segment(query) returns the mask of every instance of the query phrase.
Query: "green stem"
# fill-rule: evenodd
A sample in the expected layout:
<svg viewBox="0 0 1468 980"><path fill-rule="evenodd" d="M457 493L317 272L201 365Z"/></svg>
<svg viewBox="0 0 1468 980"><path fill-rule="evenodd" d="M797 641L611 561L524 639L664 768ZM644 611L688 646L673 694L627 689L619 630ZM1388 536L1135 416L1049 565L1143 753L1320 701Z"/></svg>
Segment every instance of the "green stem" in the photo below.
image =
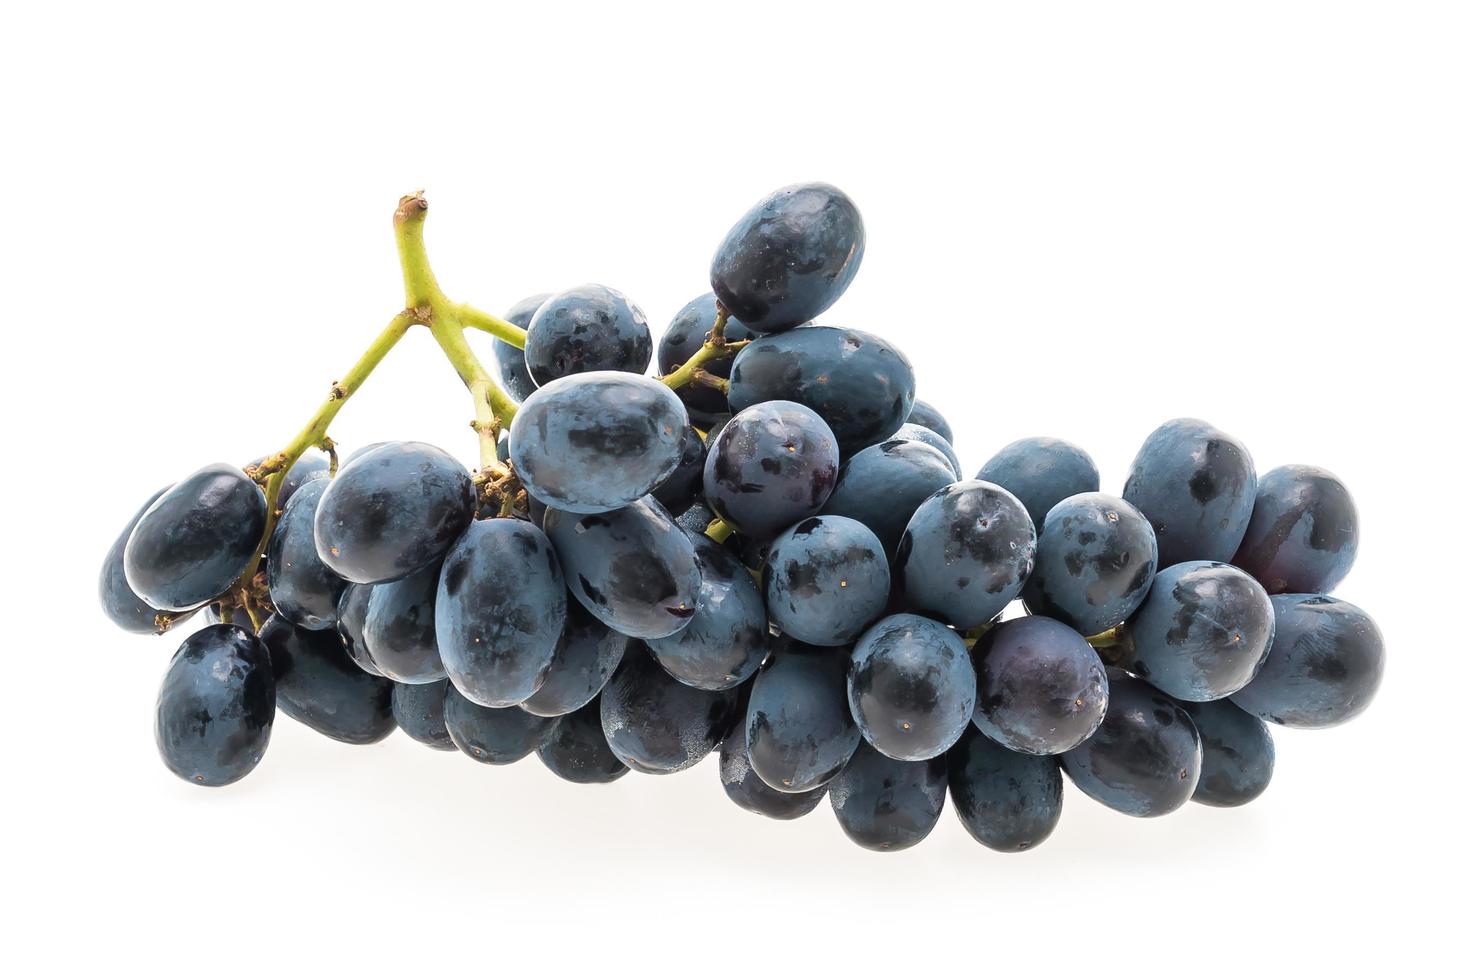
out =
<svg viewBox="0 0 1468 980"><path fill-rule="evenodd" d="M1120 627L1114 627L1099 634L1086 638L1088 643L1093 647L1103 649L1117 646L1123 642L1120 633Z"/></svg>
<svg viewBox="0 0 1468 980"><path fill-rule="evenodd" d="M526 331L509 322L478 309L466 303L460 303L455 305L455 311L463 326L483 331L523 351L526 341Z"/></svg>
<svg viewBox="0 0 1468 980"><path fill-rule="evenodd" d="M715 518L707 527L704 532L706 536L717 542L722 543L733 533L733 528L722 520Z"/></svg>
<svg viewBox="0 0 1468 980"><path fill-rule="evenodd" d="M727 392L728 382L703 370L705 364L732 356L747 345L749 341L728 342L724 338L724 330L729 313L720 305L713 327L703 347L686 362L659 379L670 388L676 389L695 381Z"/></svg>

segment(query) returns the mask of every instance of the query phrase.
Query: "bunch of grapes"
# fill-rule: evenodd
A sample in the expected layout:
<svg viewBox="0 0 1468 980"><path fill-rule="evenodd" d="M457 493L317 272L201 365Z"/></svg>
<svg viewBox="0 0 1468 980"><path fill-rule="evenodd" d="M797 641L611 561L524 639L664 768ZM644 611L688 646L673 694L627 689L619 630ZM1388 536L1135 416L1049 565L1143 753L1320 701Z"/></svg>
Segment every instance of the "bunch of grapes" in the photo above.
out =
<svg viewBox="0 0 1468 980"><path fill-rule="evenodd" d="M524 300L501 318L444 297L425 258L422 195L404 197L394 218L408 302L286 449L243 467L214 463L157 492L122 532L102 565L101 604L122 629L161 633L197 614L209 622L185 639L168 665L156 706L156 742L168 768L193 784L222 787L250 773L265 754L277 710L341 742L372 744L398 728L428 746L499 766L536 754L555 775L582 784L685 770L717 750L724 792L739 807L781 820L806 815L827 797L845 834L869 849L905 849L930 833L948 797L970 835L995 850L1025 850L1045 840L1059 819L1064 772L1080 792L1131 816L1161 816L1188 802L1240 806L1264 791L1274 768L1268 723L1316 729L1347 721L1368 706L1383 676L1383 638L1364 611L1327 595L1351 569L1359 541L1354 503L1338 479L1315 466L1284 466L1260 476L1239 440L1194 418L1167 422L1141 445L1120 498L1100 492L1097 469L1085 451L1057 439L1021 439L964 480L945 417L915 396L914 368L896 347L869 332L813 323L843 294L863 259L860 212L838 188L808 183L762 199L729 232L712 259L711 290L680 311L655 349L642 312L621 293L595 284ZM328 424L400 337L413 328L430 330L472 395L481 464L475 472L432 445L402 441L365 446L339 462ZM493 334L499 378L480 363L464 339L467 328ZM1016 599L1027 614L1003 618Z"/></svg>

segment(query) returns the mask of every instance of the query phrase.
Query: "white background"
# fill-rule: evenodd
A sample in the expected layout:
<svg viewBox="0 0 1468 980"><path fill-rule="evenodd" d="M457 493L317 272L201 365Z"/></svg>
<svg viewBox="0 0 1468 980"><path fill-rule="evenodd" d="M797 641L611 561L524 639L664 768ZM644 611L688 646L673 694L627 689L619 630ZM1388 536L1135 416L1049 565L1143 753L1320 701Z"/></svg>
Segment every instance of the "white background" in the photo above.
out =
<svg viewBox="0 0 1468 980"><path fill-rule="evenodd" d="M780 3L406 6L38 4L3 15L4 220L5 614L3 947L15 977L135 964L158 976L557 974L567 968L682 976L879 971L888 976L1302 973L1322 977L1349 966L1413 975L1457 942L1463 850L1462 406L1465 240L1465 22L1458 4L1346 3L881 5ZM770 189L804 179L837 183L864 209L869 243L860 276L825 321L857 326L898 342L919 369L919 393L949 415L968 474L1008 440L1047 433L1087 446L1112 493L1151 428L1174 415L1200 415L1246 441L1260 466L1315 462L1353 487L1365 530L1356 571L1338 592L1374 614L1389 640L1388 678L1373 711L1338 731L1279 732L1276 782L1256 805L1133 821L1069 791L1061 828L1031 855L993 855L970 841L950 813L923 846L892 856L850 846L826 807L794 825L762 821L725 801L713 762L667 779L632 776L604 789L560 784L533 759L503 770L423 749L399 734L370 749L336 745L281 717L267 758L247 781L217 793L180 783L155 759L152 697L175 642L113 633L93 600L97 561L142 498L208 461L243 461L281 446L402 300L388 219L400 193L428 189L430 251L449 294L500 311L525 294L599 280L628 292L660 327L706 284L711 250L742 211ZM344 412L333 433L347 448L383 438L422 438L472 458L468 397L426 336L412 336Z"/></svg>

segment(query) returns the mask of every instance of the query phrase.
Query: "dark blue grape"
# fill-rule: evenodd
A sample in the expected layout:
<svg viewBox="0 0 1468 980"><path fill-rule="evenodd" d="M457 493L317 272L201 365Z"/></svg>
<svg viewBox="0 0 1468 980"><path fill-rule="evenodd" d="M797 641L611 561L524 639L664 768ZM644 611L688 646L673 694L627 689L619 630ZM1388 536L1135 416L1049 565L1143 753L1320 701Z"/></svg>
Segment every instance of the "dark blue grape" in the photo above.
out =
<svg viewBox="0 0 1468 980"><path fill-rule="evenodd" d="M1202 746L1201 777L1192 797L1193 801L1212 806L1233 807L1248 803L1263 793L1272 778L1275 753L1272 737L1265 723L1226 699L1203 703L1188 703L1183 705L1198 730Z"/></svg>
<svg viewBox="0 0 1468 980"><path fill-rule="evenodd" d="M948 440L932 430L925 427L908 422L899 427L894 434L888 437L888 441L897 440L921 443L932 447L942 454L952 473L954 481L961 479L962 471L960 460Z"/></svg>
<svg viewBox="0 0 1468 980"><path fill-rule="evenodd" d="M391 708L393 681L363 672L349 656L336 632L303 630L280 617L272 616L260 630L260 639L268 649L275 674L277 706L282 713L335 740L353 744L369 744L385 738L396 727Z"/></svg>
<svg viewBox="0 0 1468 980"><path fill-rule="evenodd" d="M917 761L938 757L956 741L973 714L975 699L975 675L967 647L955 632L932 620L909 614L899 614L880 620L863 635L854 648L848 672L848 699L852 714L864 738L884 754L894 759Z"/></svg>
<svg viewBox="0 0 1468 980"><path fill-rule="evenodd" d="M867 527L852 519L839 516L809 517L774 539L769 552L763 580L765 602L771 622L785 635L818 646L834 646L851 643L887 606L890 583L889 567L881 542Z"/></svg>
<svg viewBox="0 0 1468 980"><path fill-rule="evenodd" d="M1095 733L1107 710L1108 690L1106 671L1098 655L1078 632L1055 620L1036 615L1000 623L981 638L974 650L977 681L977 700L972 721L984 734L1008 749L1032 755L1054 755L1074 747Z"/></svg>
<svg viewBox="0 0 1468 980"><path fill-rule="evenodd" d="M845 683L848 652L844 649L819 648L788 640L777 649L755 677L749 696L746 717L746 751L757 776L777 791L803 793L825 784L846 764L862 739L851 716L846 697Z"/></svg>
<svg viewBox="0 0 1468 980"><path fill-rule="evenodd" d="M823 509L823 513L849 517L867 526L880 540L889 559L893 557L904 530L919 505L935 492L956 480L949 464L936 448L922 443L893 439L862 450L847 460Z"/></svg>
<svg viewBox="0 0 1468 980"><path fill-rule="evenodd" d="M241 628L222 624L206 626L185 639L172 658L157 698L155 732L158 748L167 767L181 778L198 785L223 786L242 778L255 768L269 744L276 705L276 687L268 653L261 641Z"/></svg>
<svg viewBox="0 0 1468 980"><path fill-rule="evenodd" d="M727 309L756 333L775 333L804 323L826 311L845 291L861 263L865 239L862 217L853 202L840 190L823 182L785 186L761 200L733 226L716 252L709 274L714 293Z"/></svg>
<svg viewBox="0 0 1468 980"><path fill-rule="evenodd" d="M565 623L541 687L520 706L533 714L549 717L563 716L580 709L595 698L619 665L629 640L602 623L577 602L566 603Z"/></svg>
<svg viewBox="0 0 1468 980"><path fill-rule="evenodd" d="M830 427L809 408L787 401L771 401L743 410L725 426L710 446L703 473L704 498L713 511L743 535L765 541L793 524L818 512L835 486L840 454Z"/></svg>
<svg viewBox="0 0 1468 980"><path fill-rule="evenodd" d="M691 301L680 310L660 339L657 352L660 374L669 374L685 363L703 347L716 319L716 297L710 292ZM700 384L688 384L677 389L678 396L686 406L693 422L705 425L730 413L727 396L715 388ZM736 342L748 339L753 335L738 319L731 317L725 322L724 335L727 341ZM706 362L703 369L718 377L728 378L733 357Z"/></svg>
<svg viewBox="0 0 1468 980"><path fill-rule="evenodd" d="M1345 723L1365 710L1378 692L1384 672L1384 642L1377 625L1364 611L1347 602L1317 594L1292 594L1272 597L1276 628L1273 642L1255 678L1231 698L1239 707L1269 722L1296 728L1323 728Z"/></svg>
<svg viewBox="0 0 1468 980"><path fill-rule="evenodd" d="M922 399L915 399L907 420L911 424L924 427L938 434L951 445L954 438L953 430L947 420L934 406Z"/></svg>
<svg viewBox="0 0 1468 980"><path fill-rule="evenodd" d="M906 608L927 613L962 630L987 624L1019 594L1033 567L1036 538L1033 525L1020 501L999 486L974 480L943 487L921 504L914 513L900 541L893 566L894 590Z"/></svg>
<svg viewBox="0 0 1468 980"><path fill-rule="evenodd" d="M670 636L686 627L696 613L701 577L692 542L656 500L649 496L617 511L593 515L576 515L549 508L544 516L545 531L554 545L570 591L595 617L621 634L644 639Z"/></svg>
<svg viewBox="0 0 1468 980"><path fill-rule="evenodd" d="M1052 756L1035 756L1012 751L989 739L971 725L946 755L950 796L961 823L974 839L989 848L1003 852L1026 851L1046 841L1059 821L1063 796L1063 781L1058 760Z"/></svg>
<svg viewBox="0 0 1468 980"><path fill-rule="evenodd" d="M862 744L842 771L829 784L829 796L839 824L849 838L864 848L881 851L903 850L922 841L934 828L943 809L947 786L946 764L942 756L923 761L902 761L889 758L868 744Z"/></svg>
<svg viewBox="0 0 1468 980"><path fill-rule="evenodd" d="M674 472L652 491L652 495L672 514L682 514L698 499L701 490L706 449L705 444L690 424L685 430L682 453Z"/></svg>
<svg viewBox="0 0 1468 980"><path fill-rule="evenodd" d="M1005 446L979 469L976 478L1005 488L1022 502L1035 527L1041 529L1050 509L1062 500L1076 494L1099 491L1099 474L1091 457L1078 447L1062 440L1043 437L1033 437L1016 441Z"/></svg>
<svg viewBox="0 0 1468 980"><path fill-rule="evenodd" d="M1125 626L1130 642L1124 667L1165 693L1187 701L1210 701L1231 695L1246 685L1255 675L1270 648L1275 626L1270 599L1258 582L1235 567L1223 563L1199 561L1174 565L1159 572L1144 603Z"/></svg>
<svg viewBox="0 0 1468 980"><path fill-rule="evenodd" d="M387 443L350 461L328 485L317 506L314 537L321 560L338 575L351 582L370 583L399 579L440 561L474 517L475 495L470 475L461 463L441 450L419 442Z"/></svg>
<svg viewBox="0 0 1468 980"><path fill-rule="evenodd" d="M128 632L140 634L154 634L162 632L156 619L163 611L149 605L135 594L127 583L124 565L124 553L126 545L138 521L148 509L168 488L155 492L128 523L104 557L99 577L99 598L104 612L115 625Z"/></svg>
<svg viewBox="0 0 1468 980"><path fill-rule="evenodd" d="M537 748L538 755L547 768L562 779L581 784L609 783L626 774L628 769L609 748L601 723L599 701L594 699L581 707L557 719L545 740Z"/></svg>
<svg viewBox="0 0 1468 980"><path fill-rule="evenodd" d="M452 684L471 701L489 707L503 708L518 705L537 692L549 671L565 624L566 588L560 566L548 536L528 522L499 518L473 522L447 555L438 584L435 615L438 650Z"/></svg>
<svg viewBox="0 0 1468 980"><path fill-rule="evenodd" d="M1187 560L1229 561L1237 550L1248 525L1256 494L1256 478L1252 457L1241 443L1202 420L1176 419L1164 424L1147 438L1133 463L1122 496L1146 515L1156 531L1161 569Z"/></svg>
<svg viewBox="0 0 1468 980"><path fill-rule="evenodd" d="M573 513L599 513L623 507L644 496L674 473L683 455L685 433L689 423L686 411L671 389L656 380L620 372L602 371L576 375L547 384L527 399L513 419L511 435L517 473L531 496L560 510Z"/></svg>
<svg viewBox="0 0 1468 980"><path fill-rule="evenodd" d="M523 402L538 387L530 374L523 350L499 338L494 338L493 349L497 363L499 376L504 388L515 400ZM528 329L535 314L551 294L541 293L523 299L510 308L504 319L524 330Z"/></svg>
<svg viewBox="0 0 1468 980"><path fill-rule="evenodd" d="M1332 473L1316 467L1292 465L1271 470L1259 479L1257 496L1245 535L1232 562L1254 576L1270 594L1329 593L1345 578L1354 563L1358 546L1359 526L1355 505L1343 484Z"/></svg>
<svg viewBox="0 0 1468 980"><path fill-rule="evenodd" d="M1152 817L1172 812L1191 799L1200 777L1202 756L1199 733L1181 704L1119 670L1108 668L1109 703L1104 721L1092 737L1060 757L1062 767L1079 790L1106 806L1131 816Z"/></svg>
<svg viewBox="0 0 1468 980"><path fill-rule="evenodd" d="M827 784L805 792L782 792L771 787L753 770L749 756L745 721L741 720L732 729L720 747L720 778L726 794L738 806L753 813L779 820L795 819L813 811L826 796Z"/></svg>
<svg viewBox="0 0 1468 980"><path fill-rule="evenodd" d="M308 484L295 494L284 510L272 535L267 553L267 569L271 601L279 615L305 629L328 629L335 626L339 599L347 583L322 562L316 549L314 533L315 517L321 497L327 486L326 481L318 480Z"/></svg>
<svg viewBox="0 0 1468 980"><path fill-rule="evenodd" d="M707 690L733 689L752 676L764 661L770 647L766 607L754 578L729 551L701 534L691 536L702 580L695 613L685 628L668 637L646 640L652 655L670 675L687 685Z"/></svg>
<svg viewBox="0 0 1468 980"><path fill-rule="evenodd" d="M1157 545L1154 531L1142 513L1122 499L1099 493L1084 493L1065 499L1050 510L1038 539L1033 570L1022 592L1025 605L1031 613L1057 619L1088 637L1112 629L1130 616L1145 599L1157 568Z"/></svg>
<svg viewBox="0 0 1468 980"><path fill-rule="evenodd" d="M696 502L676 518L676 524L691 536L703 534L715 518L712 512L704 505Z"/></svg>
<svg viewBox="0 0 1468 980"><path fill-rule="evenodd" d="M336 630L346 652L361 670L373 675L381 676L367 648L365 638L365 623L373 586L361 584L347 584L338 603Z"/></svg>
<svg viewBox="0 0 1468 980"><path fill-rule="evenodd" d="M444 702L449 682L445 679L422 684L394 683L391 697L391 709L394 720L402 731L414 740L439 750L454 751L456 747L450 737L444 721Z"/></svg>
<svg viewBox="0 0 1468 980"><path fill-rule="evenodd" d="M674 773L692 766L716 749L738 716L738 695L733 691L704 691L682 684L661 669L643 643L631 643L616 673L604 688L600 700L600 721L612 752L635 771L653 774Z"/></svg>
<svg viewBox="0 0 1468 980"><path fill-rule="evenodd" d="M256 557L265 528L266 506L263 491L237 467L215 463L192 474L156 498L138 520L124 549L123 562L127 586L144 602L159 610L187 610L202 605L225 591Z"/></svg>
<svg viewBox="0 0 1468 980"><path fill-rule="evenodd" d="M894 434L906 420L912 404L915 382L911 365L899 351L877 336L855 330L824 326L814 326L754 340L737 354L730 375L729 405L737 413L759 403L780 400L797 402L810 408L824 419L836 436L842 454L849 456Z"/></svg>
<svg viewBox="0 0 1468 980"><path fill-rule="evenodd" d="M651 361L652 342L646 316L619 291L597 284L586 284L551 296L536 311L527 330L524 358L532 379L541 386L560 378L588 372L615 371L643 374Z"/></svg>
<svg viewBox="0 0 1468 980"><path fill-rule="evenodd" d="M444 723L453 743L466 755L478 762L495 765L506 765L519 761L537 749L550 734L557 720L533 715L516 706L501 708L483 706L470 701L451 684L445 689L444 706Z"/></svg>
<svg viewBox="0 0 1468 980"><path fill-rule="evenodd" d="M397 581L368 586L355 584L352 588L366 591L366 606L359 629L348 643L348 651L356 661L360 651L371 661L373 672L400 682L419 684L443 679L447 674L437 646L435 615L440 566L435 564Z"/></svg>
<svg viewBox="0 0 1468 980"><path fill-rule="evenodd" d="M287 506L297 490L308 483L329 478L330 463L327 456L317 450L307 450L290 468L282 482L277 498L277 508L282 509ZM266 461L267 457L257 457L248 466L257 467Z"/></svg>

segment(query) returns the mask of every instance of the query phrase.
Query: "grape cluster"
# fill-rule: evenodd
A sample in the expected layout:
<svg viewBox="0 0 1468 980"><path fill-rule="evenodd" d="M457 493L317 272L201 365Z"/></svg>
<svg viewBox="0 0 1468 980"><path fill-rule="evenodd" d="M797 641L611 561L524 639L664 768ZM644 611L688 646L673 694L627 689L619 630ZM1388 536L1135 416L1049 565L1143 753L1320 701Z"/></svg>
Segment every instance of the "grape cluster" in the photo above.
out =
<svg viewBox="0 0 1468 980"><path fill-rule="evenodd" d="M1260 476L1241 442L1197 419L1169 421L1144 441L1119 497L1103 493L1092 458L1070 443L1038 438L1014 442L964 480L945 417L917 398L913 365L880 336L813 322L844 293L864 255L863 219L838 188L809 183L764 198L730 230L712 260L711 291L682 308L655 349L645 316L624 294L597 284L530 298L491 323L503 389L468 367L484 457L477 473L435 446L401 441L367 446L338 464L334 446L202 469L157 492L121 533L102 565L101 604L118 627L138 633L170 628L199 612L208 623L183 640L166 672L156 707L156 740L167 767L191 783L221 787L250 773L267 749L276 710L334 739L365 745L400 729L423 744L499 766L536 754L555 775L581 784L682 771L717 751L724 792L740 807L781 820L804 816L828 797L843 832L863 847L897 851L925 838L950 797L964 828L988 848L1022 851L1046 840L1059 819L1064 780L1106 806L1137 817L1167 814L1190 800L1227 807L1252 801L1270 782L1275 752L1266 723L1315 729L1347 721L1368 706L1383 676L1383 638L1364 611L1328 595L1352 567L1359 537L1354 504L1340 481L1320 468L1287 465ZM444 332L444 321L409 310L402 323Z"/></svg>

